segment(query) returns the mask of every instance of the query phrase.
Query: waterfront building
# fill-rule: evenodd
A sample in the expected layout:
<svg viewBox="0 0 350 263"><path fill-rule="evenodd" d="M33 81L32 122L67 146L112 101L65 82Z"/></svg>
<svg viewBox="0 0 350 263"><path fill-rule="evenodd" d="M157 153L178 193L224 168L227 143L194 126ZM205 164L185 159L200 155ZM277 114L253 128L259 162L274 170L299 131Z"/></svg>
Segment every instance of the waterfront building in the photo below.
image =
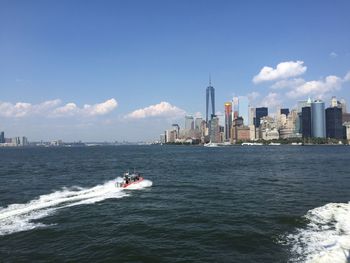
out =
<svg viewBox="0 0 350 263"><path fill-rule="evenodd" d="M234 132L232 133L233 135L231 142L232 143L236 143L238 141L249 141L251 139L250 128L251 127L245 126L234 126L233 128Z"/></svg>
<svg viewBox="0 0 350 263"><path fill-rule="evenodd" d="M268 108L266 107L260 107L255 109L255 114L254 123L255 127L259 127L260 125L260 119L263 117L268 116Z"/></svg>
<svg viewBox="0 0 350 263"><path fill-rule="evenodd" d="M229 141L231 137L231 133L232 119L232 103L230 102L228 102L224 104L225 110L225 121L224 132L225 136L224 137L225 141Z"/></svg>
<svg viewBox="0 0 350 263"><path fill-rule="evenodd" d="M248 97L243 96L239 96L238 112L239 116L243 118L244 124L246 126L250 125L249 124L249 102Z"/></svg>
<svg viewBox="0 0 350 263"><path fill-rule="evenodd" d="M209 78L209 85L206 90L206 120L207 124L208 122L211 118L211 117L215 115L215 90L213 86L211 84L211 78Z"/></svg>
<svg viewBox="0 0 350 263"><path fill-rule="evenodd" d="M326 137L329 138L342 139L343 137L342 115L342 109L343 108L335 106L337 107L331 107L326 109Z"/></svg>
<svg viewBox="0 0 350 263"><path fill-rule="evenodd" d="M256 129L254 125L249 125L250 133L250 140L254 140L252 141L256 140Z"/></svg>
<svg viewBox="0 0 350 263"><path fill-rule="evenodd" d="M279 135L281 139L286 139L295 137L294 136L294 130L285 126L279 129Z"/></svg>
<svg viewBox="0 0 350 263"><path fill-rule="evenodd" d="M316 100L311 103L311 124L312 122L311 129L312 137L325 138L326 136L326 132L325 113L325 105L323 101L319 100Z"/></svg>
<svg viewBox="0 0 350 263"><path fill-rule="evenodd" d="M312 134L312 129L311 112L311 107L303 107L302 110L302 137L305 138L311 138Z"/></svg>
<svg viewBox="0 0 350 263"><path fill-rule="evenodd" d="M166 130L166 134L165 139L166 139L166 143L173 143L175 142L177 138L176 131L175 129L169 129L171 130Z"/></svg>
<svg viewBox="0 0 350 263"><path fill-rule="evenodd" d="M28 141L27 137L23 136L21 139L20 145L23 146L27 146L28 145Z"/></svg>
<svg viewBox="0 0 350 263"><path fill-rule="evenodd" d="M160 134L160 143L162 143L162 144L166 143L166 134L164 133L165 134Z"/></svg>
<svg viewBox="0 0 350 263"><path fill-rule="evenodd" d="M5 135L3 130L0 134L0 143L5 143Z"/></svg>
<svg viewBox="0 0 350 263"><path fill-rule="evenodd" d="M344 136L348 141L350 144L350 122L346 122L343 124L344 130Z"/></svg>

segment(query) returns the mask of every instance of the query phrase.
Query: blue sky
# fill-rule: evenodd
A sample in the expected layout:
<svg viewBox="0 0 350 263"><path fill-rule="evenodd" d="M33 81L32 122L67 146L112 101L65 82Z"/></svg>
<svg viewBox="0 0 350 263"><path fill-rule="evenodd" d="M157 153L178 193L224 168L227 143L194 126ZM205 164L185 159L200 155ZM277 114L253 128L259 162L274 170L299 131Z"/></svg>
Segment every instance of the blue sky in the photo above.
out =
<svg viewBox="0 0 350 263"><path fill-rule="evenodd" d="M233 95L245 96L255 94L253 104L257 106L267 104L273 107L277 105L293 107L300 98L321 96L327 103L331 95L346 99L350 103L350 83L345 76L350 70L349 1L117 1L8 1L0 0L0 130L5 130L7 137L25 135L34 140L42 139L87 140L142 140L157 139L160 133L173 121L182 122L183 113L205 112L205 90L210 72L216 92L217 110L223 111L223 103L232 99ZM264 67L270 67L273 72L253 83L253 79ZM281 71L276 69L277 65L288 61L280 67Z"/></svg>

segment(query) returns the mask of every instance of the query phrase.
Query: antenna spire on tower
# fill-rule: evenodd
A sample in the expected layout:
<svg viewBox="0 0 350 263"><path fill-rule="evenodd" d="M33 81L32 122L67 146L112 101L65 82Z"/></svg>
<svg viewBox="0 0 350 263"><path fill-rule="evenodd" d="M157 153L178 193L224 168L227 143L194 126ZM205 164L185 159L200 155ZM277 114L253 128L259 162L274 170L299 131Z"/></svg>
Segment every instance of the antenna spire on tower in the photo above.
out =
<svg viewBox="0 0 350 263"><path fill-rule="evenodd" d="M209 72L209 86L211 86L211 74Z"/></svg>

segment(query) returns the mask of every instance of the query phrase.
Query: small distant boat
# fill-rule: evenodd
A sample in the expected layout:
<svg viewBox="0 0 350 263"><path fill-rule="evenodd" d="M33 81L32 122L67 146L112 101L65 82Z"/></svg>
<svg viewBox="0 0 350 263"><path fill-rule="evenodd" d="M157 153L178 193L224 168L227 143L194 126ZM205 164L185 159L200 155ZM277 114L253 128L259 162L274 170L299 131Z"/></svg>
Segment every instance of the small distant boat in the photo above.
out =
<svg viewBox="0 0 350 263"><path fill-rule="evenodd" d="M268 145L275 146L281 145L281 143L276 143L272 142Z"/></svg>
<svg viewBox="0 0 350 263"><path fill-rule="evenodd" d="M259 146L263 145L263 143L255 143L257 142L253 143L249 142L245 142L240 145L247 146L254 146L258 145Z"/></svg>
<svg viewBox="0 0 350 263"><path fill-rule="evenodd" d="M134 171L133 173L129 173L129 172L124 173L122 178L118 178L116 183L115 186L119 188L126 188L130 186L130 185L134 185L139 183L143 181L144 179L141 175L140 173Z"/></svg>
<svg viewBox="0 0 350 263"><path fill-rule="evenodd" d="M204 147L219 147L219 144L218 143L214 143L210 142L205 144L204 143Z"/></svg>

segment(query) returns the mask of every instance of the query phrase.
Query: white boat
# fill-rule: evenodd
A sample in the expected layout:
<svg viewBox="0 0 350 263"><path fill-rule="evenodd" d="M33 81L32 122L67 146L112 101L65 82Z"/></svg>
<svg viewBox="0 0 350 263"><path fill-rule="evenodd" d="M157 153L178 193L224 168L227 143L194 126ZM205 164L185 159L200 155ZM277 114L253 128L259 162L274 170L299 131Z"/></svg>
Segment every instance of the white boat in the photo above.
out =
<svg viewBox="0 0 350 263"><path fill-rule="evenodd" d="M280 143L276 143L272 142L268 145L277 146L282 144Z"/></svg>
<svg viewBox="0 0 350 263"><path fill-rule="evenodd" d="M253 143L249 142L245 142L240 145L246 146L249 145L247 146L252 146L259 145L259 146L264 144L262 143L255 143L257 142Z"/></svg>
<svg viewBox="0 0 350 263"><path fill-rule="evenodd" d="M204 144L204 147L219 147L218 143L214 143L211 142Z"/></svg>
<svg viewBox="0 0 350 263"><path fill-rule="evenodd" d="M141 175L141 174L137 172L131 173L127 172L125 173L124 173L122 178L119 177L116 182L115 185L117 188L126 188L132 185L138 184L139 183L143 181L144 179Z"/></svg>

